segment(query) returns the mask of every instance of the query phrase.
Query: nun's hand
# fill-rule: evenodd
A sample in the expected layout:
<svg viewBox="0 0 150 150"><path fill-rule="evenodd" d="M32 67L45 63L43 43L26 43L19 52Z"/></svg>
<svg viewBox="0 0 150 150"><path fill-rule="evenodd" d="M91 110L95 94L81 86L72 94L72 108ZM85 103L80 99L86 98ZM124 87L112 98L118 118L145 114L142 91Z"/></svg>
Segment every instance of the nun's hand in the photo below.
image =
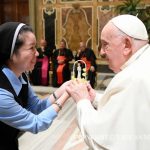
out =
<svg viewBox="0 0 150 150"><path fill-rule="evenodd" d="M90 98L91 100L90 95L88 91L87 84L86 82L81 82L78 80L73 80L67 87L66 85L66 90L69 94L74 100L76 103L80 101L81 100L86 99L90 100Z"/></svg>
<svg viewBox="0 0 150 150"><path fill-rule="evenodd" d="M58 98L63 95L66 91L66 87L71 83L71 80L67 81L60 86L55 92L55 94L57 97ZM69 95L68 94L68 96L69 96Z"/></svg>

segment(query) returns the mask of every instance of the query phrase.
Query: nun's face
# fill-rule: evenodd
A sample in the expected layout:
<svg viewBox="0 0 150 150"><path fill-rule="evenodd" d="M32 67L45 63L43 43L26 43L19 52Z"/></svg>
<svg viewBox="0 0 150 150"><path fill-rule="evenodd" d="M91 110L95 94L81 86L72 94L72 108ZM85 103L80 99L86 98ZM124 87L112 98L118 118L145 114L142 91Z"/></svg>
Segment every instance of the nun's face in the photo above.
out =
<svg viewBox="0 0 150 150"><path fill-rule="evenodd" d="M14 68L16 68L15 70L20 73L27 71L29 71L33 70L34 66L36 62L36 58L39 54L36 49L35 47L36 45L36 40L35 35L31 32L25 32L27 33L23 33L22 35L24 42L24 43L19 49L17 54L13 54L13 56L12 56Z"/></svg>
<svg viewBox="0 0 150 150"><path fill-rule="evenodd" d="M109 68L113 70L116 73L120 71L121 66L125 63L126 59L124 55L125 46L123 42L123 38L122 36L118 34L118 29L111 24L107 24L102 31L101 36L101 50L100 52L101 56L104 56L108 62Z"/></svg>

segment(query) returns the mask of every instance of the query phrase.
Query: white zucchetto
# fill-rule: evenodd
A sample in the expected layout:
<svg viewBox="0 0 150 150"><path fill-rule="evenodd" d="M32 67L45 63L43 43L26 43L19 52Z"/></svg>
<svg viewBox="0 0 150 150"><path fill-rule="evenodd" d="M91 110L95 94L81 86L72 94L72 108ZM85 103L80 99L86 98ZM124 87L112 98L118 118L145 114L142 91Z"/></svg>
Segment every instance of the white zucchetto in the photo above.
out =
<svg viewBox="0 0 150 150"><path fill-rule="evenodd" d="M118 28L123 32L131 37L135 38L136 39L144 40L148 40L148 34L145 26L143 22L138 18L135 16L126 14L124 15L120 15L111 19L109 22L111 22Z"/></svg>

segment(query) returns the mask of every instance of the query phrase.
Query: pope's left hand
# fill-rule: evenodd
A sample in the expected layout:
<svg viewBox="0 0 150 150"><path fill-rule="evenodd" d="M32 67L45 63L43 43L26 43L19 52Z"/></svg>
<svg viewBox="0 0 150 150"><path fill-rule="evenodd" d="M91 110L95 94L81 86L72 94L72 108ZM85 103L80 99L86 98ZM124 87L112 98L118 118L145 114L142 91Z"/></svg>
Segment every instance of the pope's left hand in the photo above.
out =
<svg viewBox="0 0 150 150"><path fill-rule="evenodd" d="M91 99L90 96L88 89L87 84L86 82L82 82L79 80L72 80L72 81L67 87L66 85L66 90L69 94L74 100L77 104L80 100L84 99L88 99L89 100Z"/></svg>

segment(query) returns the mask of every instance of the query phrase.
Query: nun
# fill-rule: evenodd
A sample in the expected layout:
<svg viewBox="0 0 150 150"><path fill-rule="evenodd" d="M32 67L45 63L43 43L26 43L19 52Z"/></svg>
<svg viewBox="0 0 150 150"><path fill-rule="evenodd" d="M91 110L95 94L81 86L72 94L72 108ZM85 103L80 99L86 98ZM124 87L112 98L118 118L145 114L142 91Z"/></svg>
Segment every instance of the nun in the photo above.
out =
<svg viewBox="0 0 150 150"><path fill-rule="evenodd" d="M36 49L36 39L31 27L22 23L16 22L8 22L0 25L0 150L18 150L18 136L20 131L28 131L33 133L37 133L46 130L50 126L60 110L67 99L69 95L65 91L66 85L70 83L68 82L64 84L52 94L42 100L37 97L30 84L27 77L25 72L31 71L33 69L36 62L36 57L39 55Z"/></svg>
<svg viewBox="0 0 150 150"><path fill-rule="evenodd" d="M90 86L85 83L77 81L73 81L67 88L68 93L72 96L74 100L77 104L77 116L79 127L83 136L85 141L91 150L148 150L150 147L150 81L150 46L148 43L148 35L145 27L141 20L134 16L125 14L112 18L104 27L101 34L101 55L105 57L108 63L110 69L112 69L116 74L107 87L103 94L99 94L94 91Z"/></svg>

